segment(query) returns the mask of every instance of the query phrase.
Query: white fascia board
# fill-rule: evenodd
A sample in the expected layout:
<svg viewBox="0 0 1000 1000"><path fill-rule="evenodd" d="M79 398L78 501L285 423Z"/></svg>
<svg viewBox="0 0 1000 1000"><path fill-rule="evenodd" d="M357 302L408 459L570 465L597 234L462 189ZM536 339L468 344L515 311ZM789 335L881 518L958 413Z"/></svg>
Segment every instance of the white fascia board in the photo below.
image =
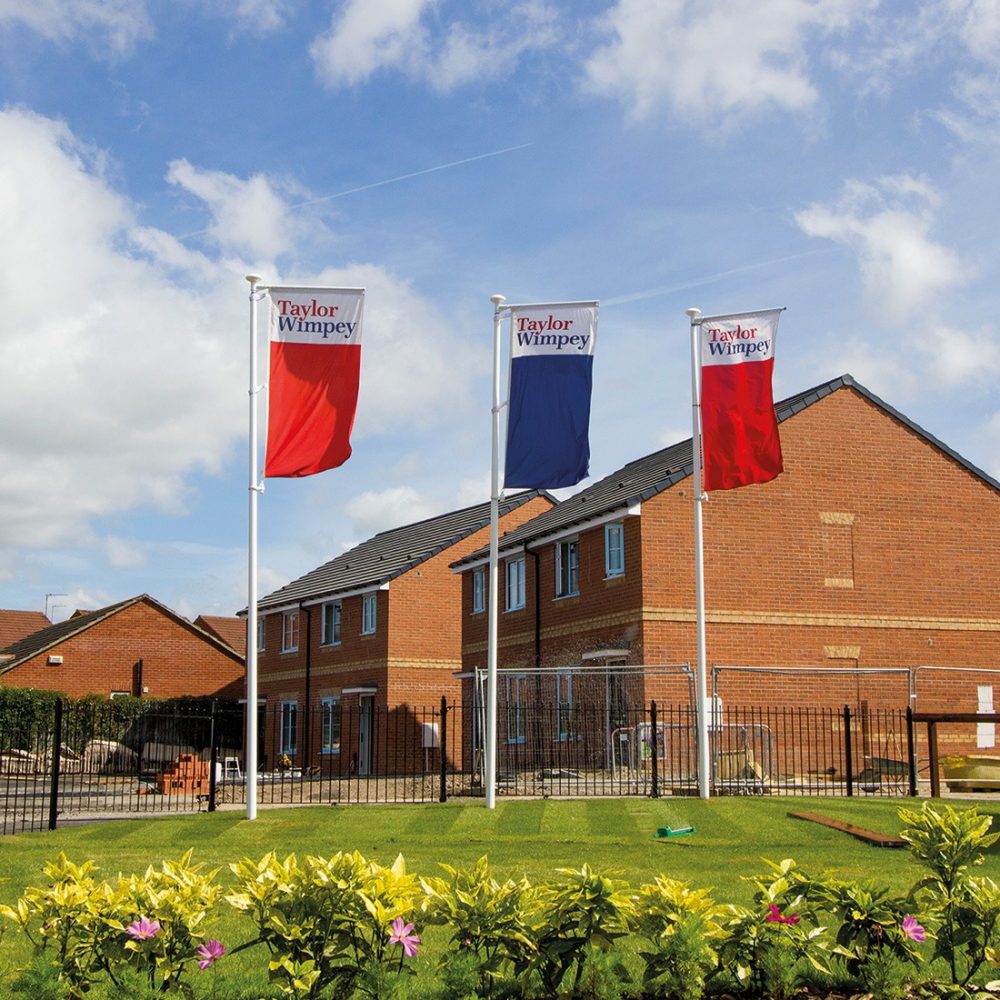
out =
<svg viewBox="0 0 1000 1000"><path fill-rule="evenodd" d="M341 592L332 592L319 597L315 597L301 603L303 607L310 607L322 604L331 603L349 598L379 591L387 591L391 588L388 581L376 586L368 586Z"/></svg>
<svg viewBox="0 0 1000 1000"><path fill-rule="evenodd" d="M585 521L567 527L559 531L528 542L527 548L536 549L585 532L599 526L618 521L627 516L638 516L641 512L641 502L628 507L622 507Z"/></svg>
<svg viewBox="0 0 1000 1000"><path fill-rule="evenodd" d="M638 516L641 512L641 502L627 507L620 507L604 514L568 527L552 534L547 534L540 538L519 543L504 549L501 544L498 550L498 562L525 552L529 549L536 549L556 542L564 538L573 536L598 526L617 521L627 516ZM487 555L472 562L465 563L461 566L453 569L453 573L460 574L490 563Z"/></svg>

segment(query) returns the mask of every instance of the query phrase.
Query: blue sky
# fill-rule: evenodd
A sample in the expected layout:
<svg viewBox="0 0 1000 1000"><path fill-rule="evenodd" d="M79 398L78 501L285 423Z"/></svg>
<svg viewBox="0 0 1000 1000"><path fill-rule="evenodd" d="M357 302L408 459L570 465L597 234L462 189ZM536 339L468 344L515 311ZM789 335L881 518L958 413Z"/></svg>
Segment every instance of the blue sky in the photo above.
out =
<svg viewBox="0 0 1000 1000"><path fill-rule="evenodd" d="M787 395L847 372L988 473L1000 475L1000 261L995 248L1000 219L1000 4L995 0L695 0L175 0L0 0L0 283L4 305L0 328L0 607L53 610L55 619L146 591L185 615L234 613L246 599L247 271L274 283L366 285L368 304L354 457L342 468L302 481L268 481L259 509L262 594L383 529L488 498L493 292L513 302L601 299L591 438L594 476L690 434L688 306L713 314L786 305L778 338L775 395Z"/></svg>

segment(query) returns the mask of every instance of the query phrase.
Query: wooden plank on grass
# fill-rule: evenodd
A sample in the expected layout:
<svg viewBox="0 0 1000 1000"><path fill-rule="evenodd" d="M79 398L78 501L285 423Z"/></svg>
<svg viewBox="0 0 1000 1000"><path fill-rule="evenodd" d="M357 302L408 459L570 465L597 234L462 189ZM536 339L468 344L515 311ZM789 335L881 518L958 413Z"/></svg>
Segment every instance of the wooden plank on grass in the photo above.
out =
<svg viewBox="0 0 1000 1000"><path fill-rule="evenodd" d="M800 819L820 824L841 831L878 847L895 848L907 847L907 842L898 837L869 830L852 824L811 812L788 812L788 817Z"/></svg>

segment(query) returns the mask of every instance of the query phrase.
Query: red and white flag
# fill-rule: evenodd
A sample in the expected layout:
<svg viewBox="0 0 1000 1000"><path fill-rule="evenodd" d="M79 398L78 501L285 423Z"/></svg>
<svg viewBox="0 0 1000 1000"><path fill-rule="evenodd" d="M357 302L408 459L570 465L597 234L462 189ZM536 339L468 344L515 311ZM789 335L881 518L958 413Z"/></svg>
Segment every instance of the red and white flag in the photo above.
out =
<svg viewBox="0 0 1000 1000"><path fill-rule="evenodd" d="M772 377L775 341L780 308L757 313L706 318L701 321L701 409L703 468L703 488L708 492L770 481L783 471L782 457L772 393Z"/></svg>
<svg viewBox="0 0 1000 1000"><path fill-rule="evenodd" d="M353 427L358 396L365 289L278 287L269 288L270 313L267 439L264 466L264 477L303 477L342 465L351 455L350 435Z"/></svg>

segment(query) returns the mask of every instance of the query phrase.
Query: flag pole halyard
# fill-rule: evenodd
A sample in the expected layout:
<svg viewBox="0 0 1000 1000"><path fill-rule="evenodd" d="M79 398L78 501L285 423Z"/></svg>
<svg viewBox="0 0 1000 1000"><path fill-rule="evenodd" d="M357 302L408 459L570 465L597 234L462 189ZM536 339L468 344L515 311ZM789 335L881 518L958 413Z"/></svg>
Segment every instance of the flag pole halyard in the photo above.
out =
<svg viewBox="0 0 1000 1000"><path fill-rule="evenodd" d="M494 305L493 350L492 431L488 603L486 738L486 753L484 765L485 803L487 809L494 809L496 801L497 723L497 677L499 500L500 496L499 475L500 409L500 368L502 315L506 298L496 293L490 300Z"/></svg>
<svg viewBox="0 0 1000 1000"><path fill-rule="evenodd" d="M258 585L257 576L257 514L258 496L261 491L258 473L258 358L257 303L263 295L257 290L262 278L256 274L247 274L246 279L250 284L250 332L248 498L248 593L246 667L246 723L245 776L246 819L255 820L257 813L257 761L258 731L257 656Z"/></svg>
<svg viewBox="0 0 1000 1000"><path fill-rule="evenodd" d="M696 624L697 661L696 666L696 718L699 797L707 799L711 796L707 676L705 630L704 572L702 505L704 500L702 482L701 397L701 311L695 307L686 311L690 319L692 370L692 444L693 466Z"/></svg>

